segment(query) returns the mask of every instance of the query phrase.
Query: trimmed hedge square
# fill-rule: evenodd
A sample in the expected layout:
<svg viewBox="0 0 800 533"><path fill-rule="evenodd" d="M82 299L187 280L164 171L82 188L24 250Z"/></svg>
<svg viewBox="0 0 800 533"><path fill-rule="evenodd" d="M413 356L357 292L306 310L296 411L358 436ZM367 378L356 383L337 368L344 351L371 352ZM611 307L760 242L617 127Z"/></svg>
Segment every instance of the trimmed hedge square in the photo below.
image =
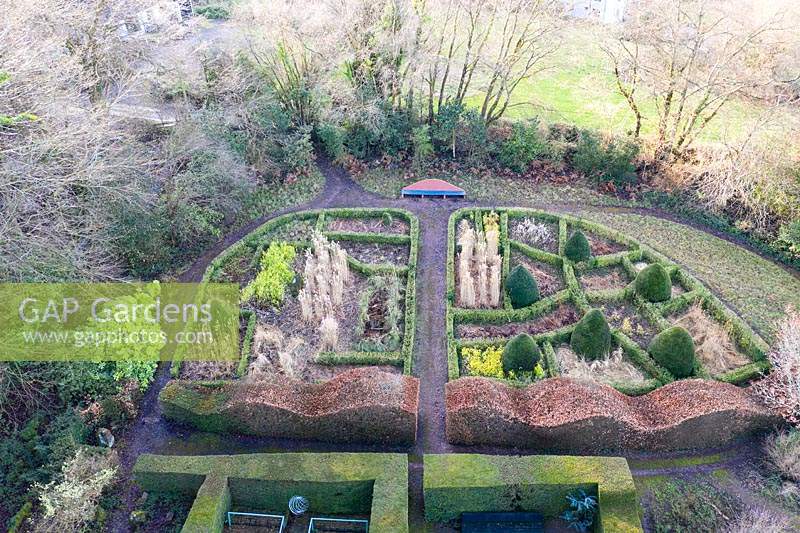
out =
<svg viewBox="0 0 800 533"><path fill-rule="evenodd" d="M562 271L566 288L527 307L514 310L508 297L503 309L464 309L456 307L455 292L455 229L462 218L480 219L487 210L478 208L464 208L454 212L449 219L448 232L446 335L448 343L448 374L451 381L461 378L460 349L465 347L502 346L509 340L505 338L477 339L457 339L455 334L459 325L508 324L542 319L559 304L570 304L584 314L604 304L633 305L657 334L670 326L669 316L695 303L700 303L710 316L731 332L731 338L751 362L717 376L712 376L700 364L696 376L737 384L745 383L770 368L766 357L767 345L742 319L729 309L693 276L661 254L616 231L596 223L574 217L521 208L493 208L500 215L501 241L505 250L514 250L533 260L546 263ZM656 362L647 351L648 346L631 339L624 329L611 327L615 347L621 347L648 379L644 385L614 384L618 391L631 395L643 394L673 381L677 378ZM508 233L509 220L528 217L558 225L558 254L515 241ZM651 303L637 294L634 280L639 272L634 264L660 265L681 289L664 302ZM593 254L587 261L573 262L566 253L568 237L579 229L596 240L605 242L605 255ZM625 286L589 290L581 285L580 277L603 269L621 271L628 280ZM556 361L548 355L548 343L552 347L570 340L574 325L567 325L558 329L534 335L534 339L544 351L548 364ZM504 264L502 283L505 287L510 274L508 265ZM555 365L551 365L550 376L557 375Z"/></svg>
<svg viewBox="0 0 800 533"><path fill-rule="evenodd" d="M597 492L599 507L597 531L603 533L635 533L643 531L639 514L640 510L635 485L625 458L608 457L546 456L496 456L472 454L452 454L448 455L425 455L424 460L424 477L423 484L426 520L433 522L446 522L457 519L465 512L536 511L547 517L555 517L568 508L567 494L576 489Z"/></svg>
<svg viewBox="0 0 800 533"><path fill-rule="evenodd" d="M404 454L336 453L278 453L210 456L163 456L146 454L139 457L133 469L134 477L143 490L197 495L182 531L186 532L222 532L225 513L234 505L284 515L290 497L300 493L311 503L309 512L315 514L370 514L370 533L408 533L408 459Z"/></svg>

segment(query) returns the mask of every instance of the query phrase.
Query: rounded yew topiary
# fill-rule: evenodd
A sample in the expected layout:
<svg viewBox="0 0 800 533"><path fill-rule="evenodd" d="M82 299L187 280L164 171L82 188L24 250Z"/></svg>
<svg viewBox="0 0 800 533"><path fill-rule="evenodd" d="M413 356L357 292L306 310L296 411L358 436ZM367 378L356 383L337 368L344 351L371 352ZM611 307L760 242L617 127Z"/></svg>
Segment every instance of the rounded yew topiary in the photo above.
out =
<svg viewBox="0 0 800 533"><path fill-rule="evenodd" d="M678 326L673 326L658 334L651 342L649 346L649 352L655 361L665 368L677 378L684 378L692 375L696 364L696 359L693 339L687 330Z"/></svg>
<svg viewBox="0 0 800 533"><path fill-rule="evenodd" d="M508 292L512 306L514 309L525 307L534 303L540 299L540 294L537 282L528 269L521 265L517 265L510 273L506 281L506 291Z"/></svg>
<svg viewBox="0 0 800 533"><path fill-rule="evenodd" d="M566 243L564 251L566 257L574 262L579 262L588 260L591 255L591 251L589 243L585 235L581 230L576 230L569 238Z"/></svg>
<svg viewBox="0 0 800 533"><path fill-rule="evenodd" d="M537 364L541 358L541 351L531 336L525 333L517 335L513 338L505 345L502 356L502 365L504 373L512 372L518 372L533 371Z"/></svg>
<svg viewBox="0 0 800 533"><path fill-rule="evenodd" d="M608 355L611 349L611 332L608 324L604 316L600 310L596 309L592 309L577 323L572 333L570 341L570 345L573 351L578 355L590 360L594 360L601 359Z"/></svg>
<svg viewBox="0 0 800 533"><path fill-rule="evenodd" d="M670 299L672 283L670 276L666 269L660 263L655 263L648 266L638 273L634 283L635 290L637 294L647 301L652 302L662 302Z"/></svg>

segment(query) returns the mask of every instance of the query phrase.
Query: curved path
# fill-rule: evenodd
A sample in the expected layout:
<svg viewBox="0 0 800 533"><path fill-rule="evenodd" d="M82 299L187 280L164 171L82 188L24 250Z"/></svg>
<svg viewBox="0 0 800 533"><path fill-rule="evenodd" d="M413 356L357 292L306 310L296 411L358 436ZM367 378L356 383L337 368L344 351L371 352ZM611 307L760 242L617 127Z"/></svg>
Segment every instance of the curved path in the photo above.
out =
<svg viewBox="0 0 800 533"><path fill-rule="evenodd" d="M346 171L324 159L319 162L319 167L326 179L324 191L312 201L272 213L254 220L230 234L199 257L179 278L184 282L199 282L209 263L225 249L270 219L290 212L333 207L398 207L413 212L420 220L420 229L417 286L424 288L425 298L417 298L417 328L414 350L414 375L420 379L419 425L417 443L412 449L371 446L316 443L247 437L217 436L210 440L167 422L161 415L158 394L170 378L168 365L161 365L141 404L139 415L131 427L119 437L123 503L109 520L108 531L129 532L128 517L136 505L140 493L131 478L131 468L141 453L205 454L254 452L279 449L287 451L389 451L410 453L410 500L412 504L411 524L414 530L422 530L422 455L467 450L454 447L447 443L445 432L445 386L448 380L445 326L445 275L448 219L454 210L469 206L492 206L486 202L434 199L421 200L385 198L366 191L349 177ZM551 205L529 205L542 209L569 212L577 207L571 204ZM472 453L526 453L520 450L468 448Z"/></svg>

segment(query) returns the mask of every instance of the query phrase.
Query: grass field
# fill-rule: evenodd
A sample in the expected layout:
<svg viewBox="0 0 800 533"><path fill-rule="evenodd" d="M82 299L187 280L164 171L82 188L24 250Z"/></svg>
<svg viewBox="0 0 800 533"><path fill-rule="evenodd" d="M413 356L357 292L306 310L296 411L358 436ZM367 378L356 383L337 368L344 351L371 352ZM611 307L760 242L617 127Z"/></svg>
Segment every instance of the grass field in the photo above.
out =
<svg viewBox="0 0 800 533"><path fill-rule="evenodd" d="M547 60L550 68L523 81L517 89L505 118L517 119L538 116L549 122L560 122L622 135L633 130L634 118L624 98L618 93L610 62L602 48L603 42L609 42L608 28L571 20L559 33L560 48ZM711 122L702 136L702 140L713 141L728 137L734 138L746 131L746 124L764 111L760 104L737 101L729 104L715 121ZM655 116L654 102L650 102L642 108L646 116ZM643 133L647 134L655 131L657 124L650 121L643 124ZM471 101L476 104L481 99L476 96Z"/></svg>
<svg viewBox="0 0 800 533"><path fill-rule="evenodd" d="M467 168L456 172L445 170L431 169L419 175L411 173L405 168L385 169L378 167L353 176L354 180L367 190L384 197L395 198L399 197L403 187L423 178L440 178L465 189L470 199L499 204L544 206L562 203L568 203L615 206L622 205L623 201L615 197L603 194L582 183L568 184L537 183L518 178L483 172Z"/></svg>

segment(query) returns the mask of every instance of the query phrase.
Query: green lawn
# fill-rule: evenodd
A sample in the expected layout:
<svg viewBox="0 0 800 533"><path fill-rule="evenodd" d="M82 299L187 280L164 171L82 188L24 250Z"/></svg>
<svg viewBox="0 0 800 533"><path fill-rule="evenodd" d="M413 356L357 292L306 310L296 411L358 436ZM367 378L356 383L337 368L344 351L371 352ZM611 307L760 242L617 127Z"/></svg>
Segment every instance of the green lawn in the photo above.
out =
<svg viewBox="0 0 800 533"><path fill-rule="evenodd" d="M455 173L433 169L422 174L416 174L400 168L392 169L374 168L352 178L367 190L384 197L395 198L400 197L401 188L423 178L440 178L465 189L469 199L501 204L543 207L557 203L568 203L617 206L621 204L621 200L598 192L581 183L572 185L564 184L537 183L516 177L509 177L496 174L491 171L481 172L464 169Z"/></svg>
<svg viewBox="0 0 800 533"><path fill-rule="evenodd" d="M769 342L774 339L775 322L783 316L787 305L800 306L800 280L779 266L741 247L689 226L653 217L636 214L588 209L580 212L581 216L612 227L646 244L684 266L731 307Z"/></svg>
<svg viewBox="0 0 800 533"><path fill-rule="evenodd" d="M604 28L578 22L562 29L558 35L560 47L548 60L548 69L519 84L506 117L519 119L539 116L548 122L568 123L612 133L621 134L631 131L634 125L634 118L624 98L618 93L610 62L602 48L602 40L610 37L601 33ZM705 141L715 141L727 135L735 136L744 132L745 125L764 110L759 104L737 101L728 104L718 118L710 123L702 137ZM654 104L650 101L642 107L646 116L655 116ZM653 121L643 123L643 133L653 133L657 125ZM481 101L479 96L474 96L470 101L476 105Z"/></svg>

